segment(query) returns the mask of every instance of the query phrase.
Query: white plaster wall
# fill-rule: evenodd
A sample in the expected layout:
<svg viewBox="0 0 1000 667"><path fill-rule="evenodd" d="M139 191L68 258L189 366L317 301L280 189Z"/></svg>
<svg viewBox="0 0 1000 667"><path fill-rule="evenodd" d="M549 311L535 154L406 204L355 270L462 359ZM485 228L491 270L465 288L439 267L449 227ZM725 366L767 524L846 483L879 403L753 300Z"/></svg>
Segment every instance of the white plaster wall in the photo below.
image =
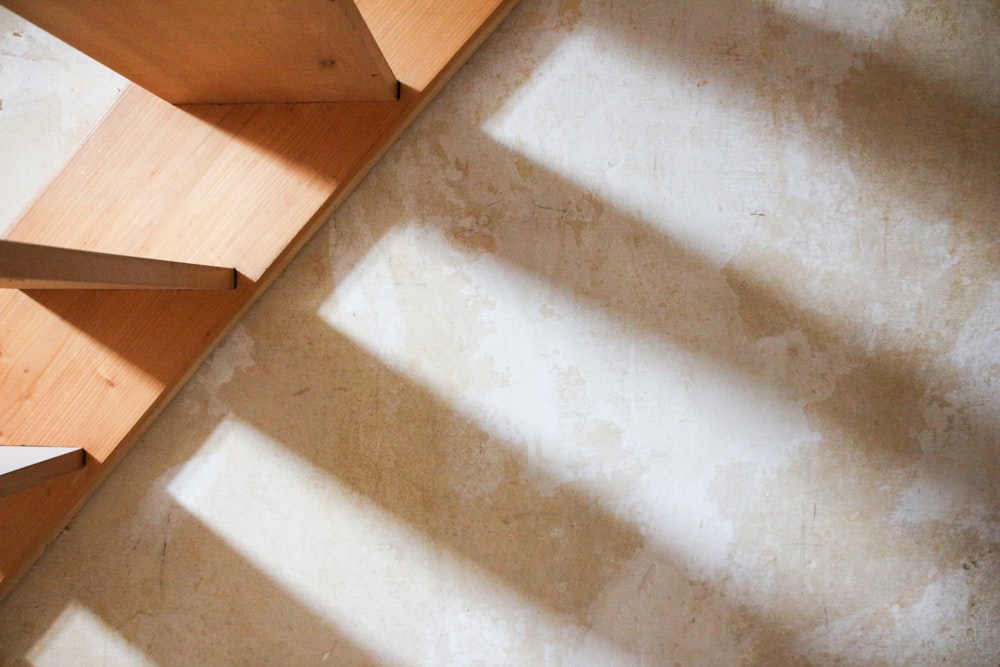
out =
<svg viewBox="0 0 1000 667"><path fill-rule="evenodd" d="M683 1L657 3L526 0L388 155L192 380L146 437L0 609L0 664L243 665L996 665L1000 659L1000 267L1000 9L992 2ZM38 189L40 179L24 176L14 189Z"/></svg>
<svg viewBox="0 0 1000 667"><path fill-rule="evenodd" d="M0 237L6 232L32 202L46 182L53 178L128 83L124 79L5 9L0 7L0 165Z"/></svg>

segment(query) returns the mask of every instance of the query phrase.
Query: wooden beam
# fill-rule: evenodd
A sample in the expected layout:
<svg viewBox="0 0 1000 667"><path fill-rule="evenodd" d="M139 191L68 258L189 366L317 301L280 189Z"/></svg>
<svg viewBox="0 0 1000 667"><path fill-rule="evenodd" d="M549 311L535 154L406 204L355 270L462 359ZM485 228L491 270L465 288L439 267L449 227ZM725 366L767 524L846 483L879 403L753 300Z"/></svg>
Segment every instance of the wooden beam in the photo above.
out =
<svg viewBox="0 0 1000 667"><path fill-rule="evenodd" d="M0 240L0 288L33 289L173 289L190 290L213 289L236 289L237 271L230 268L144 258Z"/></svg>
<svg viewBox="0 0 1000 667"><path fill-rule="evenodd" d="M0 0L3 4L30 21L164 99L176 103L326 102L395 99L397 92L397 80L352 0L56 0Z"/></svg>
<svg viewBox="0 0 1000 667"><path fill-rule="evenodd" d="M0 446L0 498L36 486L57 476L83 468L86 462L86 455L83 449L68 447L34 447Z"/></svg>
<svg viewBox="0 0 1000 667"><path fill-rule="evenodd" d="M341 104L239 105L176 108L136 86L129 89L62 172L7 235L10 240L65 247L92 248L128 255L154 254L180 261L234 266L242 274L237 290L185 292L151 290L39 291L0 290L0 429L6 441L32 445L59 442L77 443L89 453L84 470L0 500L0 595L6 592L87 499L217 343L351 191L384 152L512 8L517 0L366 0L359 5L404 87L400 101Z"/></svg>

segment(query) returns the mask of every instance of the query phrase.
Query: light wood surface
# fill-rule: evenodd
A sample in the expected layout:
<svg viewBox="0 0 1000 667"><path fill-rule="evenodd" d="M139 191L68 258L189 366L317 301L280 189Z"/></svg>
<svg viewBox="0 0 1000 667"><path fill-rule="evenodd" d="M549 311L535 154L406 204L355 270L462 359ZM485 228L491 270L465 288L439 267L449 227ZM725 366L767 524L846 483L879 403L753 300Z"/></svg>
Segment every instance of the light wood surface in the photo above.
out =
<svg viewBox="0 0 1000 667"><path fill-rule="evenodd" d="M236 289L237 275L235 269L221 267L111 254L0 240L0 288L31 289Z"/></svg>
<svg viewBox="0 0 1000 667"><path fill-rule="evenodd" d="M85 467L86 455L83 449L70 447L34 447L4 446L0 449L0 498L25 490L55 477Z"/></svg>
<svg viewBox="0 0 1000 667"><path fill-rule="evenodd" d="M124 76L173 103L326 102L352 100L391 100L397 95L396 79L352 0L137 0L2 0L2 4Z"/></svg>
<svg viewBox="0 0 1000 667"><path fill-rule="evenodd" d="M138 87L130 87L83 147L8 235L11 240L130 255L154 255L179 261L235 267L242 274L236 291L0 291L0 444L42 445L68 442L84 447L89 457L86 468L0 500L0 594L4 593L63 526L221 338L445 82L514 5L516 0L368 0L360 7L404 87L400 102L173 107Z"/></svg>

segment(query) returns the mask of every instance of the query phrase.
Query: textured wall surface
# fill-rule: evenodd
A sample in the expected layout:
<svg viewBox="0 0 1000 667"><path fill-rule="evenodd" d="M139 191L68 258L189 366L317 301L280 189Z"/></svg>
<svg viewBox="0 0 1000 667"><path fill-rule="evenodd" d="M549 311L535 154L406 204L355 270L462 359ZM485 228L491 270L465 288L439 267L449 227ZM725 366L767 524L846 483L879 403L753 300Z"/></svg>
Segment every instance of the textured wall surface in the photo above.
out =
<svg viewBox="0 0 1000 667"><path fill-rule="evenodd" d="M526 0L388 155L198 373L134 451L0 608L0 665L624 665L984 665L1000 662L1000 6L989 0L700 0L611 2ZM18 51L13 19L2 17L3 96L47 96L55 82L27 76L50 47ZM42 140L70 144L75 124L58 108L43 115ZM38 176L5 173L4 193L37 190ZM99 106L119 85L111 78L79 95ZM4 103L0 137L12 136L10 104Z"/></svg>
<svg viewBox="0 0 1000 667"><path fill-rule="evenodd" d="M0 6L0 161L0 234L6 231L20 216L45 184L58 173L64 163L127 84L124 79L6 10Z"/></svg>

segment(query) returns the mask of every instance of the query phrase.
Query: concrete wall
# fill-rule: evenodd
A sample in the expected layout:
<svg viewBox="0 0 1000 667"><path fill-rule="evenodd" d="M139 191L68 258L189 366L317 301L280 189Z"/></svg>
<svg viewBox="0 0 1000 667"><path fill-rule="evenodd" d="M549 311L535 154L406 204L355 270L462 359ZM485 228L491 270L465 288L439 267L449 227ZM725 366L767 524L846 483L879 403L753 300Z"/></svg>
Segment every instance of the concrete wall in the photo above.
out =
<svg viewBox="0 0 1000 667"><path fill-rule="evenodd" d="M563 2L526 0L391 152L194 378L125 462L0 609L0 664L7 665L746 665L997 665L1000 644L1000 6L987 0ZM52 95L55 79L10 76L65 57L46 46L18 50L17 19L3 17L0 135L6 143L34 129L7 125L24 112L7 101ZM72 143L76 104L41 113L40 137ZM106 105L120 83L95 67L77 86L79 98ZM42 180L15 169L3 179L11 192L35 191Z"/></svg>

